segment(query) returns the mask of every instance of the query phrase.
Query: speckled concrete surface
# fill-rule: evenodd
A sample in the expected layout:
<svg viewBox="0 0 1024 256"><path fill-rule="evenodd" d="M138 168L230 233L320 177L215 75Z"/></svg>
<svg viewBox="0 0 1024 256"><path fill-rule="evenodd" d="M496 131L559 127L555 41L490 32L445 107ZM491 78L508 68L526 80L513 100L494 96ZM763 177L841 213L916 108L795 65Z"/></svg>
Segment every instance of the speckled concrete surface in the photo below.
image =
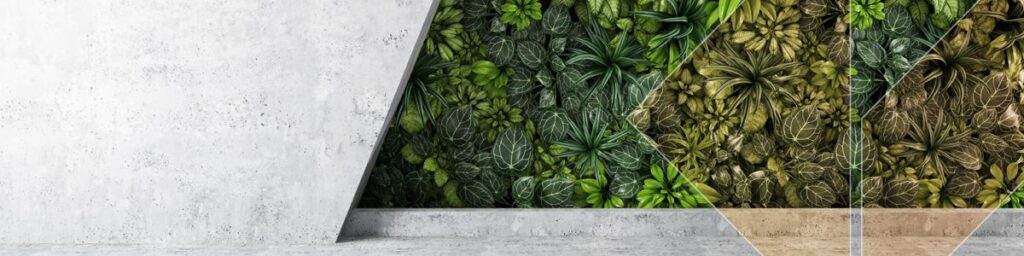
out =
<svg viewBox="0 0 1024 256"><path fill-rule="evenodd" d="M342 237L588 237L614 238L647 237L726 237L744 241L742 237L725 218L713 209L355 209L343 229Z"/></svg>
<svg viewBox="0 0 1024 256"><path fill-rule="evenodd" d="M145 255L150 256L226 256L301 255L305 256L350 255L368 256L389 255L429 256L434 255L444 256L461 255L513 255L536 256L544 255L587 256L656 255L728 255L732 256L745 255L758 255L746 250L733 239L694 237L687 239L661 239L645 237L643 238L618 238L614 239L600 238L581 239L575 238L372 238L332 245L253 246L239 247L214 246L210 247L158 247L123 245L60 245L0 246L0 255L14 255L125 256Z"/></svg>
<svg viewBox="0 0 1024 256"><path fill-rule="evenodd" d="M431 6L432 1L404 0L322 0L300 1L266 0L142 1L120 0L62 0L54 1L0 1L0 167L0 243L140 243L147 244L334 243L361 176Z"/></svg>

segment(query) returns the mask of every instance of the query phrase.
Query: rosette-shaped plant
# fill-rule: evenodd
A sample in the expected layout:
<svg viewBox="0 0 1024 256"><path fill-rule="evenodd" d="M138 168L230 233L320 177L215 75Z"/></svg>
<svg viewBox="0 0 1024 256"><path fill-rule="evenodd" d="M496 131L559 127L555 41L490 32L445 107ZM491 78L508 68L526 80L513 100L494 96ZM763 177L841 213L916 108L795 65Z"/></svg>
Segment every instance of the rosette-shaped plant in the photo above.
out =
<svg viewBox="0 0 1024 256"><path fill-rule="evenodd" d="M1010 200L1014 193L1024 182L1024 173L1021 172L1020 167L1021 159L1008 164L1004 167L993 164L989 169L989 178L984 180L982 191L978 194L976 199L981 202L983 208L988 208L995 207L1001 204L1009 202L1011 204L1016 203L1018 208L1022 202L1019 200Z"/></svg>
<svg viewBox="0 0 1024 256"><path fill-rule="evenodd" d="M880 20L885 18L885 14L883 11L885 4L880 0L851 0L851 6L850 11L846 19L849 23L859 28L866 28L871 26L875 20Z"/></svg>
<svg viewBox="0 0 1024 256"><path fill-rule="evenodd" d="M732 98L729 109L739 110L740 122L743 131L750 132L760 130L770 118L774 120L780 120L782 103L785 91L780 89L783 83L793 78L786 75L786 71L798 65L798 62L787 62L780 56L758 51L745 51L741 53L731 47L723 45L721 55L717 58L713 58L707 68L716 72L708 77L708 81L719 83L718 87L712 90L709 96L715 98Z"/></svg>
<svg viewBox="0 0 1024 256"><path fill-rule="evenodd" d="M460 0L442 0L429 28L424 50L429 55L438 55L445 61L454 61L456 54L464 49L465 43L463 36L464 28L461 22L463 18L463 12L459 7Z"/></svg>
<svg viewBox="0 0 1024 256"><path fill-rule="evenodd" d="M767 49L768 53L775 55L781 55L785 60L790 61L795 60L797 51L804 46L801 37L800 20L801 16L799 11L791 7L785 7L778 11L761 12L763 16L752 23L738 30L732 36L732 43L743 44L745 49L749 51Z"/></svg>
<svg viewBox="0 0 1024 256"><path fill-rule="evenodd" d="M522 110L511 106L505 98L494 98L490 104L482 106L476 115L477 125L486 135L487 140L492 142L496 139L498 135L502 134L506 129L522 123L525 119L522 115Z"/></svg>
<svg viewBox="0 0 1024 256"><path fill-rule="evenodd" d="M677 167L671 164L664 168L657 164L652 164L650 168L651 178L643 180L643 188L636 196L639 201L639 207L644 208L685 208L708 207L712 204L718 201L719 197L716 191L708 186L700 183L691 183L678 171Z"/></svg>
<svg viewBox="0 0 1024 256"><path fill-rule="evenodd" d="M533 20L540 20L542 16L541 8L542 6L538 0L506 0L501 6L501 14L500 21L505 24L513 25L518 29L524 29L530 25Z"/></svg>

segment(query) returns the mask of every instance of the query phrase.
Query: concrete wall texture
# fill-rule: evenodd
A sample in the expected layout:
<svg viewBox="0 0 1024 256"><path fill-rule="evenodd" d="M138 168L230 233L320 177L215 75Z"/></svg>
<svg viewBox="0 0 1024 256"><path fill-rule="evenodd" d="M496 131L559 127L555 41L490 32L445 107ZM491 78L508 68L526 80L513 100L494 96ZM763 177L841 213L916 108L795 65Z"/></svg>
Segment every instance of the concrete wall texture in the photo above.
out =
<svg viewBox="0 0 1024 256"><path fill-rule="evenodd" d="M247 0L134 1L126 0L57 0L53 1L0 1L0 243L159 243L163 244L260 243L334 243L411 55L433 1L407 0Z"/></svg>

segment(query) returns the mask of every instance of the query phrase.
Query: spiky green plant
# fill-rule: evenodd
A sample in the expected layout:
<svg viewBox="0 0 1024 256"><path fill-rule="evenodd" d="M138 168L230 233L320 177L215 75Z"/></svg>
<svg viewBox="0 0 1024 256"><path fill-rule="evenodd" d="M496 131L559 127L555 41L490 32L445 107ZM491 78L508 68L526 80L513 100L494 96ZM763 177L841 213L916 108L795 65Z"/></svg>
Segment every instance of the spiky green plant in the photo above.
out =
<svg viewBox="0 0 1024 256"><path fill-rule="evenodd" d="M574 49L572 56L566 63L567 65L582 64L587 68L581 70L583 74L578 82L591 81L591 86L585 98L590 99L597 91L607 91L611 98L612 109L621 110L625 104L626 86L635 83L637 79L629 68L647 63L642 57L643 49L633 38L628 36L625 31L621 32L614 42L610 36L608 31L602 28L596 22L591 22L587 29L587 37L581 38L577 42L583 47Z"/></svg>
<svg viewBox="0 0 1024 256"><path fill-rule="evenodd" d="M617 149L621 143L620 139L627 135L626 131L614 132L609 129L610 124L601 122L601 114L599 113L594 116L589 116L578 118L570 123L570 131L567 140L559 141L554 142L560 152L558 157L574 157L576 160L576 169L582 173L596 173L598 169L603 169L608 166L608 162L613 160L613 151Z"/></svg>
<svg viewBox="0 0 1024 256"><path fill-rule="evenodd" d="M741 53L729 46L723 46L719 57L713 58L707 68L717 72L707 79L710 81L720 83L719 87L713 90L712 97L719 98L729 97L731 99L730 108L737 109L741 112L740 121L744 131L755 131L760 129L769 117L773 120L781 120L782 113L781 106L783 98L795 98L785 90L781 90L782 83L794 78L785 73L800 63L786 61L780 56L757 51L745 51Z"/></svg>
<svg viewBox="0 0 1024 256"><path fill-rule="evenodd" d="M635 15L655 20L661 24L660 28L657 33L648 41L647 46L651 49L647 55L648 59L656 63L667 63L666 69L670 71L686 58L686 54L694 49L708 33L704 22L709 18L703 9L704 1L700 0L667 0L668 9L664 11L634 11Z"/></svg>
<svg viewBox="0 0 1024 256"><path fill-rule="evenodd" d="M407 132L414 133L422 129L426 122L433 123L435 118L435 114L432 105L432 101L444 105L448 104L443 100L444 96L435 89L433 84L444 76L440 72L451 64L446 63L439 57L435 55L431 55L421 54L417 59L411 72L410 77L404 89L397 113L404 116L407 115L418 119L412 121L419 123L417 124L408 123L411 118L398 118L398 124L403 126Z"/></svg>

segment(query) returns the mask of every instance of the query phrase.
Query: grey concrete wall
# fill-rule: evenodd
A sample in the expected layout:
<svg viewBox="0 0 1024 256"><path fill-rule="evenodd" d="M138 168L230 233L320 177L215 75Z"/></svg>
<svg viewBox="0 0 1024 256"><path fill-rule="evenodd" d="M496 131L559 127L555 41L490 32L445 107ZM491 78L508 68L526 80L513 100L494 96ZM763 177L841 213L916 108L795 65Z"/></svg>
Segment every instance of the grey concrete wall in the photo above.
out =
<svg viewBox="0 0 1024 256"><path fill-rule="evenodd" d="M0 243L149 243L172 244L277 243L334 243L413 50L432 1L400 0L246 0L139 1L131 0L59 0L55 1L0 1Z"/></svg>

